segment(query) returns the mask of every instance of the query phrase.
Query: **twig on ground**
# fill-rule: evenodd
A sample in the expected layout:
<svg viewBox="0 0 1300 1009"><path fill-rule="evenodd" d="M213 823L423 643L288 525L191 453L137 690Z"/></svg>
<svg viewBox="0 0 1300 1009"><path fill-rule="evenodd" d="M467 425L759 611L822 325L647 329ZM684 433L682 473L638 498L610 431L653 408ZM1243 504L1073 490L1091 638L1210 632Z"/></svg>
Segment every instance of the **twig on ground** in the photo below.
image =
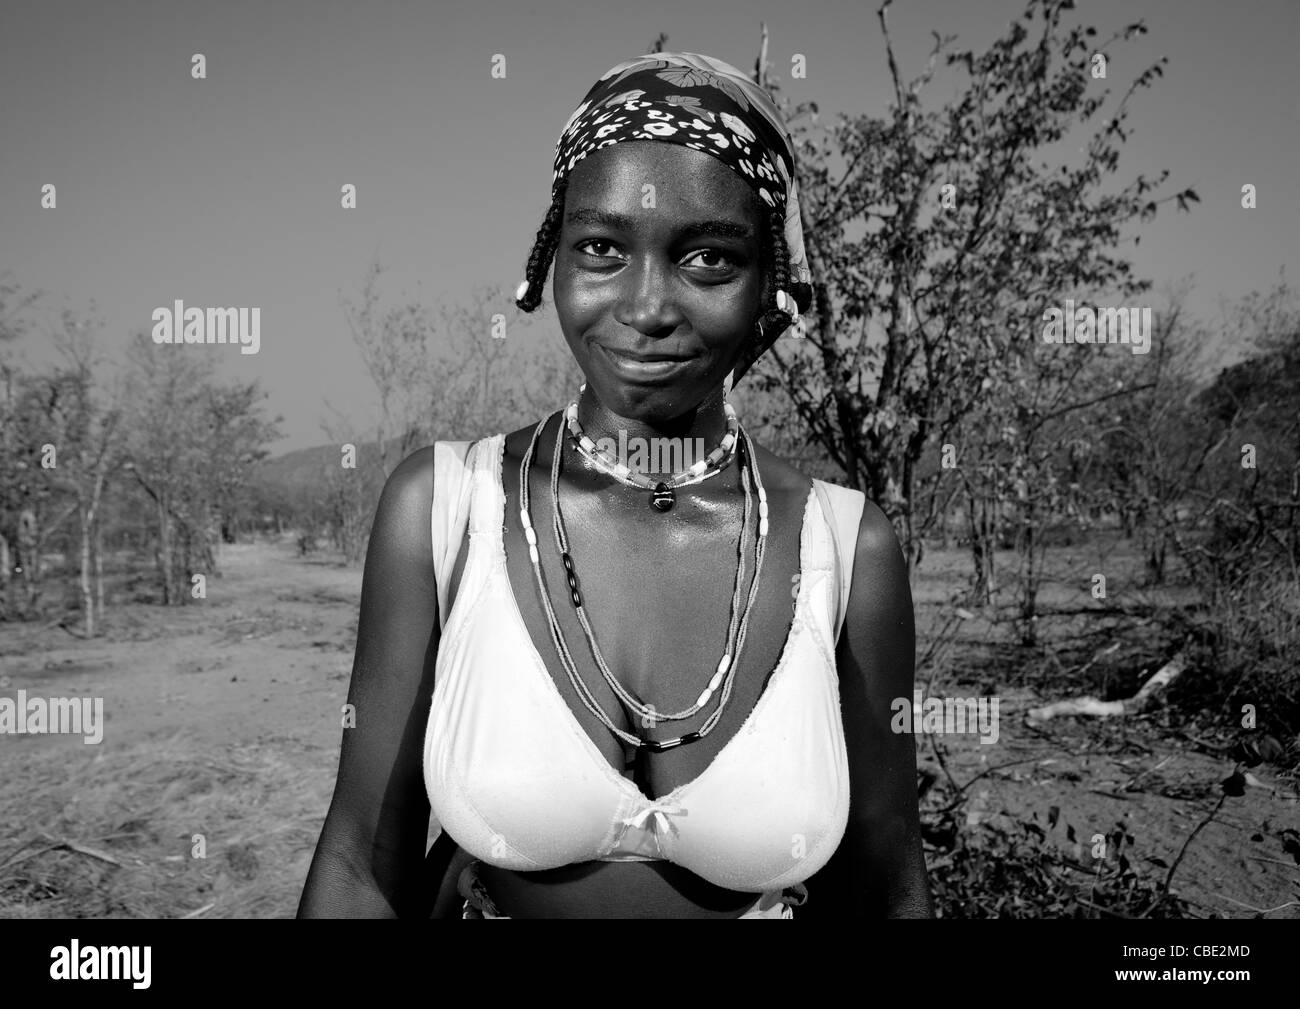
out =
<svg viewBox="0 0 1300 1009"><path fill-rule="evenodd" d="M976 782L993 772L1008 767L1029 763L1035 763L1041 759L1040 757L1032 757L991 766L978 774L964 785L958 787L949 774L949 779L958 792L958 798L944 808L941 812L949 812L965 801L964 794L967 789Z"/></svg>
<svg viewBox="0 0 1300 1009"><path fill-rule="evenodd" d="M118 867L122 867L122 863L115 857L99 850L62 838L57 838L47 834L41 835L56 847L63 847L75 852L103 861Z"/></svg>
<svg viewBox="0 0 1300 1009"><path fill-rule="evenodd" d="M1136 774L1121 786L1122 790L1126 791L1133 790L1136 783L1145 777L1158 771L1174 757L1172 753L1161 760L1158 764L1151 768L1145 769Z"/></svg>
<svg viewBox="0 0 1300 1009"><path fill-rule="evenodd" d="M1268 909L1264 909L1256 907L1223 894L1214 893L1213 895L1227 901L1252 911L1265 914L1275 912L1293 906L1300 906L1300 901L1290 901L1277 907Z"/></svg>
<svg viewBox="0 0 1300 1009"><path fill-rule="evenodd" d="M2 861L0 861L0 869L7 865L17 857L17 855L32 844L35 839L28 839L20 842L10 851L8 856Z"/></svg>
<svg viewBox="0 0 1300 1009"><path fill-rule="evenodd" d="M1082 666L1069 675L1076 676L1085 672L1100 659L1113 653L1119 649L1121 642L1115 641L1110 647L1097 652Z"/></svg>
<svg viewBox="0 0 1300 1009"><path fill-rule="evenodd" d="M1215 816L1226 801L1228 794L1224 792L1209 815L1202 820L1193 830L1184 843L1168 872L1160 892L1152 903L1139 917L1145 918L1167 897L1173 878L1191 843L1200 831L1213 820Z"/></svg>
<svg viewBox="0 0 1300 1009"><path fill-rule="evenodd" d="M958 785L947 766L942 747L941 747L935 734L928 734L927 738L929 739L933 751L936 757L940 767L952 788L960 795L965 790ZM953 807L948 807L945 812Z"/></svg>
<svg viewBox="0 0 1300 1009"><path fill-rule="evenodd" d="M1282 860L1259 856L1248 856L1250 859L1263 862L1280 865L1294 871L1300 872L1300 865Z"/></svg>
<svg viewBox="0 0 1300 1009"><path fill-rule="evenodd" d="M1216 744L1199 738L1185 731L1179 731L1177 734L1199 746L1217 753L1227 752L1233 749L1234 744Z"/></svg>
<svg viewBox="0 0 1300 1009"><path fill-rule="evenodd" d="M1103 717L1118 716L1139 712L1145 708L1157 694L1179 677L1186 668L1186 654L1180 651L1144 683L1133 697L1117 701L1104 701L1088 696L1055 702L1041 707L1030 709L1028 716L1031 720L1044 721L1060 715L1083 715Z"/></svg>
<svg viewBox="0 0 1300 1009"><path fill-rule="evenodd" d="M19 857L17 856L8 859L1 868L12 868L30 859L54 850L58 850L62 845L54 844L41 848L34 849Z"/></svg>

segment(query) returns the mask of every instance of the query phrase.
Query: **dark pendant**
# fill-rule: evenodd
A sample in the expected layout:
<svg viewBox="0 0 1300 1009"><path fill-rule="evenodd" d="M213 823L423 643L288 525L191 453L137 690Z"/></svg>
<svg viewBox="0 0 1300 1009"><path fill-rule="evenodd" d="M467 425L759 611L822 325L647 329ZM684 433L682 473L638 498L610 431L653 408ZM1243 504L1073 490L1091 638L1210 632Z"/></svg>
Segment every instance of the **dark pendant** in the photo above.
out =
<svg viewBox="0 0 1300 1009"><path fill-rule="evenodd" d="M651 502L654 508L661 512L668 512L675 504L675 491L664 482L660 482L655 486Z"/></svg>
<svg viewBox="0 0 1300 1009"><path fill-rule="evenodd" d="M702 737L699 731L691 731L678 738L664 741L641 740L640 747L653 752L664 752L681 745L689 744Z"/></svg>

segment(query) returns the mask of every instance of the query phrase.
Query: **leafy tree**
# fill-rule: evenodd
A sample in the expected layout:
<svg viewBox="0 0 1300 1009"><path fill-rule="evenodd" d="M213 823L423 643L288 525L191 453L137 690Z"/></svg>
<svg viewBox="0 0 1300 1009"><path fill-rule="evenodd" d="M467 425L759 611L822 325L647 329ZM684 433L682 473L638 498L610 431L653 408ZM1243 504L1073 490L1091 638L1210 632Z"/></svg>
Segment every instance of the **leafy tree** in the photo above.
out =
<svg viewBox="0 0 1300 1009"><path fill-rule="evenodd" d="M987 52L950 51L953 38L937 36L926 70L914 81L904 82L889 38L886 1L878 12L895 92L887 118L845 114L832 126L818 126L815 103L802 103L789 120L798 134L804 232L814 279L815 319L805 340L780 341L758 370L759 380L785 390L809 433L843 471L845 479L881 503L895 520L914 564L929 515L917 505L918 465L930 445L952 442L961 424L1012 384L1030 346L1040 341L1044 309L1087 292L1104 292L1126 299L1149 288L1115 252L1124 225L1149 218L1169 199L1186 209L1194 190L1154 197L1169 172L1152 181L1141 175L1115 194L1103 193L1103 185L1117 169L1130 98L1163 73L1163 58L1139 75L1087 144L1083 163L1052 169L1035 156L1096 116L1110 93L1092 74L1095 53L1110 57L1117 44L1146 31L1140 20L1098 44L1095 29L1061 25L1071 0L1033 0ZM941 56L970 79L960 96L937 111L922 108L922 94Z"/></svg>

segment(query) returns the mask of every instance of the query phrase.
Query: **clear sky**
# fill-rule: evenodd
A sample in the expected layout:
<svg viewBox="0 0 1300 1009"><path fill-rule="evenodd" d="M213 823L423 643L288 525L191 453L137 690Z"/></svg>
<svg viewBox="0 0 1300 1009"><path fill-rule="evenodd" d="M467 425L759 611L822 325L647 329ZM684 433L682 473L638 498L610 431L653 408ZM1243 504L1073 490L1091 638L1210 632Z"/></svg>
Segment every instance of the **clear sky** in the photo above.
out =
<svg viewBox="0 0 1300 1009"><path fill-rule="evenodd" d="M387 266L384 298L456 299L477 283L513 291L549 197L551 162L558 133L590 85L611 65L647 51L662 31L670 48L706 53L748 70L757 54L760 20L769 25L771 58L790 98L816 100L823 112L884 113L892 90L874 0L586 2L582 0L477 0L470 4L386 0L85 2L5 0L0 14L0 273L80 309L94 299L107 323L106 348L119 348L159 305L260 306L263 319L259 354L212 346L230 375L260 378L287 433L276 452L320 443L324 399L360 417L374 400L339 306L339 291L354 296L376 251ZM1115 49L1109 81L1116 101L1129 80L1162 54L1171 59L1163 79L1136 97L1118 178L1171 170L1165 193L1192 185L1203 200L1188 216L1164 206L1132 256L1139 273L1160 285L1192 274L1197 286L1188 305L1212 321L1220 299L1270 287L1283 266L1292 282L1300 240L1297 171L1300 167L1300 68L1294 50L1300 16L1298 0L1080 0L1073 18L1096 26L1101 37L1142 17L1150 33ZM981 52L1025 6L1021 0L899 0L889 13L896 50L909 79L923 68L932 29L959 36L958 46ZM358 186L358 210L339 208L340 186ZM806 55L808 79L789 80L789 57ZM57 185L58 209L40 210L41 186ZM1258 210L1240 208L1244 183L1258 186ZM23 342L32 361L48 353L38 332ZM190 78L190 57L207 56L207 80ZM491 79L491 59L506 55L506 79ZM548 303L539 316L556 326Z"/></svg>

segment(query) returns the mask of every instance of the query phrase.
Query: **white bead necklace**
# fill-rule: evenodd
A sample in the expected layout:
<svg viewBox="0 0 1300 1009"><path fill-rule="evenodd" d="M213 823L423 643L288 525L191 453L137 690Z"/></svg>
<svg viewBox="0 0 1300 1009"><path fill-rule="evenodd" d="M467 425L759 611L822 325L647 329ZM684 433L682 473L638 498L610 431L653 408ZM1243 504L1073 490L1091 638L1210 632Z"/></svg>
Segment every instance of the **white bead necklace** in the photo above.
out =
<svg viewBox="0 0 1300 1009"><path fill-rule="evenodd" d="M563 448L564 424L558 425L552 463L551 488L554 533L576 614L604 679L624 704L646 724L687 719L705 707L714 694L721 690L718 706L697 731L660 742L644 740L619 728L602 708L578 672L551 603L542 574L536 534L530 517L528 476L537 443L548 417L536 427L520 465L520 518L551 635L567 675L581 702L615 735L628 744L658 752L702 738L716 726L731 695L736 665L743 645L760 580L768 530L768 502L757 467L753 444L746 431L739 431L746 449L740 477L746 497L728 631L723 655L704 690L691 707L677 713L662 713L634 698L612 673L599 649L581 598L560 507L558 489L559 463ZM744 572L744 558L752 509L751 475L758 494L759 526L755 550L755 575L742 611L737 619Z"/></svg>

